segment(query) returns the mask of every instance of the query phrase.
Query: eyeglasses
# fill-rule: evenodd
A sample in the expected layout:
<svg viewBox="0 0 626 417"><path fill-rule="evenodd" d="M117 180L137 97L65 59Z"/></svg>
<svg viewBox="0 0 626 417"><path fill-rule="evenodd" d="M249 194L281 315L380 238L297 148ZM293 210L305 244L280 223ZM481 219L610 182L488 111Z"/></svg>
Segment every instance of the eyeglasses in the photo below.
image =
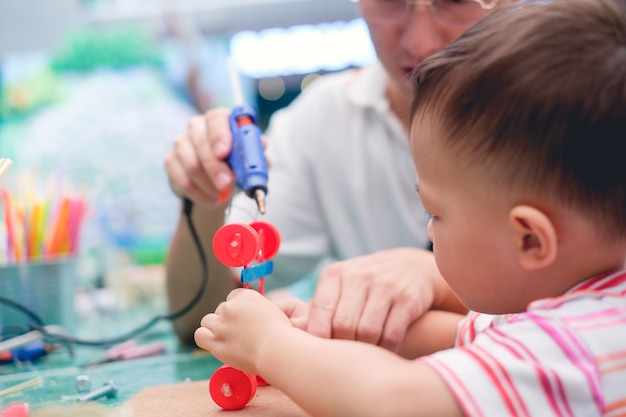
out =
<svg viewBox="0 0 626 417"><path fill-rule="evenodd" d="M372 22L392 24L402 22L411 12L414 7L418 5L422 5L427 6L433 17L441 23L450 26L468 26L474 24L488 13L488 11L496 7L500 0L351 0L352 2L361 4L361 10L363 17L367 20Z"/></svg>

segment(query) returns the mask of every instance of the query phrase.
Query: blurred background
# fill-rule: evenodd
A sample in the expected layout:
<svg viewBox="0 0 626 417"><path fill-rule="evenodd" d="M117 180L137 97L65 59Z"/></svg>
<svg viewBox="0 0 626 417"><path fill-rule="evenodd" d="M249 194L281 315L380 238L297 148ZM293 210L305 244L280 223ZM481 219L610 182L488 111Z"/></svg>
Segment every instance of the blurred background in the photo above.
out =
<svg viewBox="0 0 626 417"><path fill-rule="evenodd" d="M229 54L240 72L247 100L258 108L262 130L273 112L291 102L316 76L366 64L376 59L364 24L358 17L355 4L347 0L0 0L0 156L14 160L12 171L0 184L6 198L0 199L0 214L7 219L9 201L28 214L28 202L41 199L52 217L56 202L68 200L81 202L79 235L72 240L71 255L80 260L79 277L84 287L124 288L124 297L154 299L152 291L162 292L162 266L181 203L170 193L162 161L176 136L184 131L190 116L215 106L233 106L225 59ZM0 222L0 266L29 260L28 256L17 259L7 250L8 222ZM127 289L134 281L140 294L133 296Z"/></svg>
<svg viewBox="0 0 626 417"><path fill-rule="evenodd" d="M162 265L178 213L179 203L169 190L162 160L176 136L185 130L189 116L216 106L233 106L225 59L230 54L241 76L247 100L258 108L262 130L271 114L291 101L318 75L370 63L375 57L364 24L358 17L356 5L348 0L0 0L0 156L13 159L14 166L1 185L23 199L29 193L53 193L51 201L65 193L79 196L85 204L80 230L80 243L75 249L82 260L82 278L92 282L105 281L113 269L133 265ZM9 264L17 260L5 255L0 263Z"/></svg>

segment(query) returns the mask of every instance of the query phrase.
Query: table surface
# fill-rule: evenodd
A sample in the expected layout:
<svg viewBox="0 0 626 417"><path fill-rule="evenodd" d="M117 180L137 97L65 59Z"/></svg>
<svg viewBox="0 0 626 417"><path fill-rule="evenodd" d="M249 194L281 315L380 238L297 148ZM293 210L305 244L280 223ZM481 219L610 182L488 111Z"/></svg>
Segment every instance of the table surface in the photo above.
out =
<svg viewBox="0 0 626 417"><path fill-rule="evenodd" d="M311 417L305 411L279 390L271 386L259 386L250 402L243 409L226 411L222 410L213 400L207 392L207 381L196 381L187 383L149 387L143 390L124 405L125 410L130 411L130 415L134 417L225 417Z"/></svg>
<svg viewBox="0 0 626 417"><path fill-rule="evenodd" d="M8 404L19 401L27 402L33 411L52 404L59 405L76 403L76 400L67 400L62 397L77 395L76 377L83 374L90 378L92 390L100 387L108 381L114 381L118 388L117 397L97 400L104 406L117 406L126 402L144 388L181 382L207 380L222 363L206 352L192 346L182 346L174 335L169 322L161 322L135 339L140 345L158 341L165 345L164 353L149 357L107 363L87 368L81 366L90 361L101 358L105 355L105 348L99 348L77 345L72 356L67 348L60 346L58 350L49 353L40 359L31 362L0 364L0 391L41 377L41 383L17 392L0 397L0 410ZM89 335L89 340L94 340L96 334L100 334L100 338L125 334L125 328L134 329L138 321L146 322L146 317L154 315L154 311L143 311L140 315L135 312L126 312L127 320L120 321L120 317L110 317L97 323L89 323L87 331L76 331L79 336Z"/></svg>

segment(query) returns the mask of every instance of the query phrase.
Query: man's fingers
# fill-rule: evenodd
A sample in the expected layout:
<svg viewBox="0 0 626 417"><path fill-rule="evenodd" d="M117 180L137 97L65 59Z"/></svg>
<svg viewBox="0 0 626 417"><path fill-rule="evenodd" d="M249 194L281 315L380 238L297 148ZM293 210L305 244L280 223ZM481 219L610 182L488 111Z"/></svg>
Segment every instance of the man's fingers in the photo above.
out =
<svg viewBox="0 0 626 417"><path fill-rule="evenodd" d="M187 152L192 154L185 158L186 163L185 168L190 177L197 187L213 197L217 196L220 190L229 185L232 179L229 168L226 163L216 157L211 150L211 145L204 117L200 116L196 116L190 120L184 143L192 150ZM181 151L186 150L181 147ZM216 181L221 181L220 185ZM226 178L219 178L222 176Z"/></svg>
<svg viewBox="0 0 626 417"><path fill-rule="evenodd" d="M307 331L312 334L320 337L329 338L332 336L332 324L336 306L340 298L341 292L341 283L338 276L327 268L320 277L316 291L311 302L309 313L309 322L307 326Z"/></svg>
<svg viewBox="0 0 626 417"><path fill-rule="evenodd" d="M332 337L338 339L353 340L357 340L357 327L368 297L368 286L366 282L354 278L348 281L341 279L343 296L338 300L336 310L332 322Z"/></svg>
<svg viewBox="0 0 626 417"><path fill-rule="evenodd" d="M284 296L279 298L273 299L268 297L268 299L278 307L285 315L291 319L307 316L309 309L309 304L303 300L290 296Z"/></svg>
<svg viewBox="0 0 626 417"><path fill-rule="evenodd" d="M397 352L409 326L413 319L407 306L401 304L395 303L391 307L387 316L382 333L382 336L378 344L382 347L394 352Z"/></svg>
<svg viewBox="0 0 626 417"><path fill-rule="evenodd" d="M368 343L379 344L381 340L384 326L391 308L391 300L387 298L378 298L375 294L366 300L364 307L357 326L356 340Z"/></svg>
<svg viewBox="0 0 626 417"><path fill-rule="evenodd" d="M185 196L199 204L208 204L214 201L211 197L197 187L184 170L182 166L177 161L174 160L170 161L166 161L170 185L175 194L180 197Z"/></svg>
<svg viewBox="0 0 626 417"><path fill-rule="evenodd" d="M202 118L197 121L197 125L192 131L194 135L193 139L198 156L203 166L203 169L207 174L211 181L211 186L217 190L222 191L231 187L234 179L231 169L225 161L231 150L232 138L228 122L228 116L229 112L222 109L217 109L208 113Z"/></svg>
<svg viewBox="0 0 626 417"><path fill-rule="evenodd" d="M297 328L302 330L306 330L308 322L307 317L305 316L299 316L301 317L289 319L291 322L293 326Z"/></svg>
<svg viewBox="0 0 626 417"><path fill-rule="evenodd" d="M184 171L185 179L183 184L193 183L199 190L208 196L213 196L217 194L216 189L212 184L200 160L192 140L189 136L189 132L178 137L174 143L174 147L168 158L173 162L167 161L168 165L178 165Z"/></svg>
<svg viewBox="0 0 626 417"><path fill-rule="evenodd" d="M210 145L210 152L215 155L217 159L223 159L227 157L230 152L232 141L232 136L229 123L230 110L225 108L218 108L210 111L205 114L204 117L205 128L208 133L208 141Z"/></svg>

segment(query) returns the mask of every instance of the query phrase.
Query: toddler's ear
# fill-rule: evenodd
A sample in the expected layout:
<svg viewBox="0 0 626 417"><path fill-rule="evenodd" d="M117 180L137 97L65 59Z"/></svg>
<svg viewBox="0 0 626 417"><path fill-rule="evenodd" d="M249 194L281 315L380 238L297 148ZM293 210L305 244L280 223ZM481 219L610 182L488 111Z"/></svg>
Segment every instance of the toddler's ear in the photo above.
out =
<svg viewBox="0 0 626 417"><path fill-rule="evenodd" d="M526 270L535 270L547 267L555 260L557 252L558 241L556 231L552 222L548 216L542 211L534 207L526 205L519 205L512 208L509 213L509 218L515 234L515 238L518 249L518 256L520 264Z"/></svg>

